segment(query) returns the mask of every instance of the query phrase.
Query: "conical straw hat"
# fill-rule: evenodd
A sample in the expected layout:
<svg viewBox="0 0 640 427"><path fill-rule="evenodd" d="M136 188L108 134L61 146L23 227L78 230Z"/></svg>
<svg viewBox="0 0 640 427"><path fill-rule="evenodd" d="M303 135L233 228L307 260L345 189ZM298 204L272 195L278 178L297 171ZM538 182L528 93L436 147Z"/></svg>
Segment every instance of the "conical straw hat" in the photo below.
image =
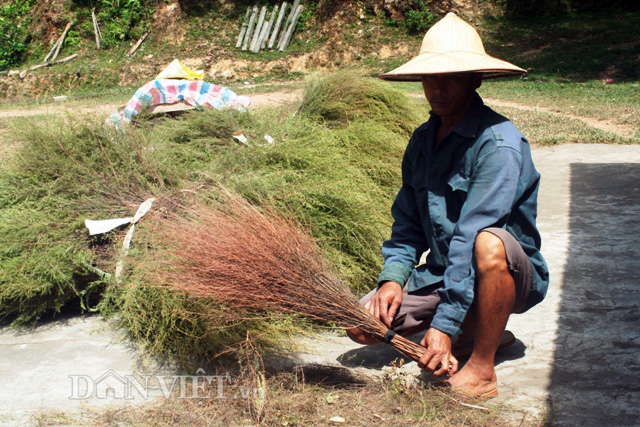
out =
<svg viewBox="0 0 640 427"><path fill-rule="evenodd" d="M416 57L391 72L379 75L381 79L400 81L420 81L425 74L455 73L462 72L481 72L485 78L522 75L527 74L525 70L505 61L493 57L486 54L481 38L473 27L461 19L455 14L450 12L428 30L423 40L420 52Z"/></svg>

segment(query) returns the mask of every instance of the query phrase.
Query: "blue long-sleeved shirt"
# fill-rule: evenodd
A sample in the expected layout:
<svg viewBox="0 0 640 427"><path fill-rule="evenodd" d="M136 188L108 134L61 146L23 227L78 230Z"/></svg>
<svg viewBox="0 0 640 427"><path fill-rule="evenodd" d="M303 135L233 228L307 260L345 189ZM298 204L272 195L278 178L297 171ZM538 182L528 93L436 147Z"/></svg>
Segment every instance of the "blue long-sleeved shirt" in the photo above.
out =
<svg viewBox="0 0 640 427"><path fill-rule="evenodd" d="M532 162L529 143L510 121L484 105L477 94L474 102L464 117L447 137L435 146L435 133L441 119L432 113L430 119L416 130L410 140L402 162L402 186L391 209L394 220L390 239L383 244L384 266L378 280L380 284L390 280L400 284L408 282L410 292L441 281L445 284L438 292L441 299L431 326L450 335L461 333L460 326L474 298L475 268L472 261L473 246L477 233L486 227L501 227L510 232L521 245L532 263L533 282L527 310L542 300L546 294L549 280L548 268L540 252L541 240L536 225L537 197L540 176ZM423 252L430 251L424 264L416 266Z"/></svg>

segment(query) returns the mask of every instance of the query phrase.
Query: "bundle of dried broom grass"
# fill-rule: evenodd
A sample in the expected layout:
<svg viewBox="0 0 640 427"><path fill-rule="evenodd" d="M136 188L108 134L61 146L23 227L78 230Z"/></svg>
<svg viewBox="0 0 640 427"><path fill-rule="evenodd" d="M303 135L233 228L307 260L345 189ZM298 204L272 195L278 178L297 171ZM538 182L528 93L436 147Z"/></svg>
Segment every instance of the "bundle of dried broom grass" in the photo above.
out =
<svg viewBox="0 0 640 427"><path fill-rule="evenodd" d="M169 241L169 263L157 271L154 282L184 291L195 297L210 298L240 312L297 314L320 322L332 323L345 328L359 328L365 333L375 338L387 341L400 352L414 360L418 360L424 351L423 347L400 336L389 337L387 327L368 313L329 266L312 239L295 220L286 219L270 210L260 210L240 197L227 192L226 200L207 205L198 203L184 210L186 215L171 215L156 219L154 231Z"/></svg>

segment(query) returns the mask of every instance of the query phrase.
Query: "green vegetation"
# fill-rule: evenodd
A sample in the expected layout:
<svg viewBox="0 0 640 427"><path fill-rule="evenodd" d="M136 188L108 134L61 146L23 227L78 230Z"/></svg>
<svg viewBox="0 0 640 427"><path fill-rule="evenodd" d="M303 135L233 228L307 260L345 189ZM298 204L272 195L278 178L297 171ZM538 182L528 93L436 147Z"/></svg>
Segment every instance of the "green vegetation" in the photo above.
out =
<svg viewBox="0 0 640 427"><path fill-rule="evenodd" d="M14 156L12 164L0 171L0 219L4 242L0 251L0 310L2 317L20 323L32 322L47 313L56 312L73 300L75 306L84 307L93 294L102 289L103 281L83 266L97 262L92 248L96 243L88 240L83 229L83 213L88 219L99 213L108 217L124 215L128 201L144 194L155 194L176 176L167 170L159 170L145 158L137 141L123 139L119 145L113 144L110 133L105 133L97 122L58 126L50 119L36 124L20 125L13 129L20 144Z"/></svg>
<svg viewBox="0 0 640 427"><path fill-rule="evenodd" d="M636 24L640 16L639 12L610 11L606 13L583 13L560 17L513 19L503 17L486 19L478 29L482 36L487 52L500 58L513 62L530 71L530 77L536 80L558 80L565 83L612 79L614 83L640 81L640 60L637 54L640 37L640 29Z"/></svg>
<svg viewBox="0 0 640 427"><path fill-rule="evenodd" d="M629 10L637 9L637 4L635 0L612 0L606 3L596 0L491 0L491 2L503 9L507 15L525 18L538 17L561 16L579 12L600 12L605 13L614 10L624 9Z"/></svg>
<svg viewBox="0 0 640 427"><path fill-rule="evenodd" d="M401 21L402 26L407 29L410 33L417 34L424 34L438 18L439 16L429 11L428 3L427 0L412 0L407 11L405 13L404 20Z"/></svg>
<svg viewBox="0 0 640 427"><path fill-rule="evenodd" d="M105 48L107 48L119 45L122 41L130 40L134 40L140 37L144 31L149 29L150 20L157 2L152 0L132 0L122 1L102 0L98 14L98 18L105 29L101 29L103 37L103 41Z"/></svg>
<svg viewBox="0 0 640 427"><path fill-rule="evenodd" d="M90 10L95 9L96 16L100 23L100 28L102 36L102 46L107 49L119 46L126 42L137 39L150 28L150 21L158 1L154 0L74 0L71 4L70 11L78 25L79 29L70 31L70 44L77 45L82 40L92 41L94 37L94 32Z"/></svg>
<svg viewBox="0 0 640 427"><path fill-rule="evenodd" d="M0 71L5 70L12 66L22 62L27 51L30 37L28 33L27 28L31 21L31 17L29 12L36 0L17 1L13 0L0 5Z"/></svg>
<svg viewBox="0 0 640 427"><path fill-rule="evenodd" d="M256 322L230 327L224 324L224 310L149 285L144 260L153 258L153 237L146 234L144 223L135 231L133 252L127 280L120 284L100 276L94 268L112 273L125 230L114 232L105 237L88 238L82 220L130 216L147 197L158 197L156 209L169 206L180 195L196 193L206 196L218 182L257 203L266 203L293 215L308 226L325 254L354 291L361 292L373 286L380 267L379 247L388 234L390 222L389 208L399 184L399 164L408 136L425 112L401 92L384 83L348 72L309 82L307 92L296 114L270 109L247 113L214 110L187 114L176 120L151 120L120 134L97 121L51 118L21 123L13 129L19 146L10 165L0 171L0 229L6 243L0 249L0 317L15 324L29 323L67 307L99 310L105 314L118 314L123 326L152 353L173 356L186 367L190 360L209 360L252 331L261 348L273 346L277 330L291 330L293 324ZM249 140L249 147L238 143L230 135L241 130ZM333 99L327 110L321 107L318 100ZM270 135L276 142L268 145L263 136Z"/></svg>

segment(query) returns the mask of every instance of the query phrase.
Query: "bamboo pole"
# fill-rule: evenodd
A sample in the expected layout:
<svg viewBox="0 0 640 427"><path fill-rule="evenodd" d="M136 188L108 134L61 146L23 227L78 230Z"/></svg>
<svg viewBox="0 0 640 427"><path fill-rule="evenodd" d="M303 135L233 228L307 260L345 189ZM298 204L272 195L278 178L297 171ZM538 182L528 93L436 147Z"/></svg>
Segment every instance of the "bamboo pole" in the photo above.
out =
<svg viewBox="0 0 640 427"><path fill-rule="evenodd" d="M97 48L97 49L101 49L101 35L94 9L92 9L92 19L94 30Z"/></svg>
<svg viewBox="0 0 640 427"><path fill-rule="evenodd" d="M292 38L293 34L294 33L297 21L305 6L299 5L294 16L283 43L280 49L281 52L285 50L288 46L289 45Z"/></svg>
<svg viewBox="0 0 640 427"><path fill-rule="evenodd" d="M269 22L265 19L262 24L261 28L256 28L256 32L254 34L254 38L252 42L252 49L249 50L253 53L258 53L260 50L260 43L261 37Z"/></svg>
<svg viewBox="0 0 640 427"><path fill-rule="evenodd" d="M258 42L262 29L264 23L264 19L266 14L266 6L263 6L260 11L260 14L258 19L258 23L254 32L254 35L251 42L250 51L255 53L256 51L256 46Z"/></svg>
<svg viewBox="0 0 640 427"><path fill-rule="evenodd" d="M267 21L267 17L265 13L265 19L258 37L257 43L252 53L258 53L264 46L266 37L270 30L270 28L273 22L275 9L271 12L271 16Z"/></svg>
<svg viewBox="0 0 640 427"><path fill-rule="evenodd" d="M68 32L73 23L73 21L72 21L67 24L67 25L57 44L57 46L55 50L53 55L50 60L53 61L55 60L62 46Z"/></svg>
<svg viewBox="0 0 640 427"><path fill-rule="evenodd" d="M264 49L265 48L267 43L267 39L269 38L269 34L272 28L275 21L276 16L278 12L279 6L276 5L273 10L266 29L263 35L261 36L260 41L260 49Z"/></svg>
<svg viewBox="0 0 640 427"><path fill-rule="evenodd" d="M49 52L45 57L43 61L44 62L46 63L53 54L59 43L60 39L58 38Z"/></svg>
<svg viewBox="0 0 640 427"><path fill-rule="evenodd" d="M236 47L236 48L240 48L242 44L243 39L248 27L248 22L251 11L251 7L248 7L242 24L240 33L237 40Z"/></svg>
<svg viewBox="0 0 640 427"><path fill-rule="evenodd" d="M280 30L287 6L287 2L286 1L282 3L282 4L278 18L276 22L276 25L268 44L268 48L271 49L273 48L274 44Z"/></svg>
<svg viewBox="0 0 640 427"><path fill-rule="evenodd" d="M96 18L96 26L98 33L98 35L100 39L101 42L102 38L102 35L97 17Z"/></svg>
<svg viewBox="0 0 640 427"><path fill-rule="evenodd" d="M77 58L78 56L78 54L76 53L60 60L55 61L51 62L46 66L65 63Z"/></svg>
<svg viewBox="0 0 640 427"><path fill-rule="evenodd" d="M280 39L278 40L278 44L277 46L279 50L283 44L287 32L290 26L290 24L296 11L299 4L300 0L295 0L295 1L285 23L284 28L284 29L281 33Z"/></svg>
<svg viewBox="0 0 640 427"><path fill-rule="evenodd" d="M258 10L257 6L254 6L252 10L252 14L250 18L249 25L247 32L246 32L242 48L243 51L246 51L249 47L249 42L251 38L251 35L253 31L256 18L257 18Z"/></svg>
<svg viewBox="0 0 640 427"><path fill-rule="evenodd" d="M145 32L142 37L138 40L136 44L132 47L127 55L128 56L133 56L144 41L147 37L149 33L150 32Z"/></svg>
<svg viewBox="0 0 640 427"><path fill-rule="evenodd" d="M292 21L298 6L300 5L300 0L295 0L291 10L288 17L287 22Z"/></svg>
<svg viewBox="0 0 640 427"><path fill-rule="evenodd" d="M241 47L244 36L248 28L248 24L246 22L242 24L241 30L237 40L236 47L236 48L240 48Z"/></svg>
<svg viewBox="0 0 640 427"><path fill-rule="evenodd" d="M33 71L41 68L48 67L53 65L65 63L70 61L78 57L78 54L76 53L60 60L53 61L51 62L47 62L32 66L26 70L22 71L19 76L22 79L24 79L29 71Z"/></svg>

